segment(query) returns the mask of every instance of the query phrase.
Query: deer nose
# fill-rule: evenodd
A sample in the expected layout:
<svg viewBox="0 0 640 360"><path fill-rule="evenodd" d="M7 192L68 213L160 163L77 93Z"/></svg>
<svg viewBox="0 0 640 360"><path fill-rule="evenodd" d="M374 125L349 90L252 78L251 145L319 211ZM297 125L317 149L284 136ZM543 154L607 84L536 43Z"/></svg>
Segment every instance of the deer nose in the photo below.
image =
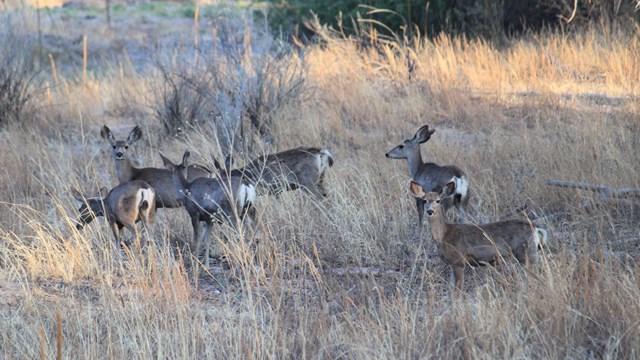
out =
<svg viewBox="0 0 640 360"><path fill-rule="evenodd" d="M83 225L81 224L77 224L76 227L78 230L82 230L83 229Z"/></svg>
<svg viewBox="0 0 640 360"><path fill-rule="evenodd" d="M427 210L427 214L428 216L432 216L434 212L433 210Z"/></svg>
<svg viewBox="0 0 640 360"><path fill-rule="evenodd" d="M123 157L123 153L121 152L116 152L115 154L115 158L118 159L122 159Z"/></svg>
<svg viewBox="0 0 640 360"><path fill-rule="evenodd" d="M385 153L385 157L390 158L390 157L389 153Z"/></svg>

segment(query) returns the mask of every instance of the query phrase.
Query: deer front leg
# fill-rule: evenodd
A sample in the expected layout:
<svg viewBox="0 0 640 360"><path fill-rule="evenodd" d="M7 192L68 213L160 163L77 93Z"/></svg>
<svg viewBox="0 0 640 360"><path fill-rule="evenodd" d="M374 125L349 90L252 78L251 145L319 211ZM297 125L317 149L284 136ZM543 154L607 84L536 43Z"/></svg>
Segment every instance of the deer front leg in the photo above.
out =
<svg viewBox="0 0 640 360"><path fill-rule="evenodd" d="M460 291L462 290L462 286L464 278L464 265L451 265L452 271L452 285L455 285L456 289Z"/></svg>

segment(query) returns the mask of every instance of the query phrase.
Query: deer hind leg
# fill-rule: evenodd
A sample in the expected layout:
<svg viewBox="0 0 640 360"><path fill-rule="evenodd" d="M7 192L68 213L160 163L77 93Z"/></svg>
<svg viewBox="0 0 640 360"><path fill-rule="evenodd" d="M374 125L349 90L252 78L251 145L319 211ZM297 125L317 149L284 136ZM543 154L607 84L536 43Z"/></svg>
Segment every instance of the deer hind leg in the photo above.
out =
<svg viewBox="0 0 640 360"><path fill-rule="evenodd" d="M208 270L210 267L210 249L212 238L212 222L206 222L205 229L204 239L205 243L205 266Z"/></svg>
<svg viewBox="0 0 640 360"><path fill-rule="evenodd" d="M135 225L135 223L127 223L129 224L124 224L124 228L125 227L132 233L133 239L133 245L136 250L142 249L142 246L139 234Z"/></svg>
<svg viewBox="0 0 640 360"><path fill-rule="evenodd" d="M304 188L308 190L308 192L312 194L320 200L326 198L326 190L319 184L315 184L310 187L306 187Z"/></svg>
<svg viewBox="0 0 640 360"><path fill-rule="evenodd" d="M200 228L200 221L198 215L191 217L193 233L193 238L189 245L191 250L192 254L194 254L197 259L200 254L201 248L201 243L200 239L201 235Z"/></svg>
<svg viewBox="0 0 640 360"><path fill-rule="evenodd" d="M152 236L154 228L155 208L151 207L145 212L141 213L140 217L145 233L146 238L145 242L148 244L152 240L153 236Z"/></svg>
<svg viewBox="0 0 640 360"><path fill-rule="evenodd" d="M113 254L114 259L116 259L122 254L121 252L125 244L122 241L122 235L121 230L117 223L113 222L114 223L110 223L110 226L114 235L115 241L115 246L111 247Z"/></svg>
<svg viewBox="0 0 640 360"><path fill-rule="evenodd" d="M321 194L321 198L325 198L328 196L328 192L324 185L324 172L320 174L319 179L316 185L320 194Z"/></svg>

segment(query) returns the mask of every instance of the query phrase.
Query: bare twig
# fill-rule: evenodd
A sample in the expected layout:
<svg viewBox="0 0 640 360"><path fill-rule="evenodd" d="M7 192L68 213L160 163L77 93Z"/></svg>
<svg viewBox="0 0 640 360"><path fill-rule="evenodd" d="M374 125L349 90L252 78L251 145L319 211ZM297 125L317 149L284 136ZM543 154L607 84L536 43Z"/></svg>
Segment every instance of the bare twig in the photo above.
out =
<svg viewBox="0 0 640 360"><path fill-rule="evenodd" d="M614 197L627 197L640 196L640 188L612 188L608 186L602 185L597 185L580 182L570 181L551 180L547 180L545 183L552 186L564 187L580 189L592 191L598 193L601 197L605 197L609 198Z"/></svg>

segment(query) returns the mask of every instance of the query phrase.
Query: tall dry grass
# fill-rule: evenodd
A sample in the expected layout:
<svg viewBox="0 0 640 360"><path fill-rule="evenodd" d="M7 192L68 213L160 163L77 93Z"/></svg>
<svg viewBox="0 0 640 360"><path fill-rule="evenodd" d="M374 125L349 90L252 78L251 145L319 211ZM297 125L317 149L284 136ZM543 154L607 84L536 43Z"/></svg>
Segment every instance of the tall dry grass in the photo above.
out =
<svg viewBox="0 0 640 360"><path fill-rule="evenodd" d="M638 82L640 78L637 42L628 42L629 37L591 33L564 38L556 34L512 42L503 49L486 42L443 37L408 47L360 48L354 41L333 38L303 51L314 96L301 106L279 110L272 131L276 151L300 145L328 145L337 162L327 175L330 196L321 203L297 191L275 198L259 197L260 243L251 231L239 234L228 228L217 229L216 238L232 238L215 244L216 251L229 259L230 268L205 269L181 246L192 234L184 209L159 210L152 236L155 245L143 259L125 253L114 257L111 233L103 220L95 221L82 232L75 230L76 205L68 192L71 184L89 192L116 183L109 147L99 136L99 127L106 123L124 136L135 123L145 131L144 141L135 145L134 157L147 166L161 166L158 151L176 160L188 147L208 164L219 149L208 133L195 131L182 138L166 138L151 114L154 84L162 78L147 74L107 75L79 83L70 74L39 101L49 106L30 126L13 126L2 131L0 223L0 353L3 358L39 358L41 345L49 357L56 353L57 313L62 315L63 358L635 358L639 350L638 208L616 199L605 201L591 192L545 186L545 179L575 180L621 187L638 187ZM528 201L528 212L550 231L553 250L541 265L527 272L517 265L470 270L463 294L451 294L447 271L428 236L415 239L415 208L408 192L408 171L405 162L384 159L383 153L414 133L421 124L430 124L437 132L423 147L424 158L442 164L455 164L468 171L474 194L470 216L476 222L490 221ZM405 54L408 50L416 66L409 75ZM47 343L41 344L40 328Z"/></svg>

